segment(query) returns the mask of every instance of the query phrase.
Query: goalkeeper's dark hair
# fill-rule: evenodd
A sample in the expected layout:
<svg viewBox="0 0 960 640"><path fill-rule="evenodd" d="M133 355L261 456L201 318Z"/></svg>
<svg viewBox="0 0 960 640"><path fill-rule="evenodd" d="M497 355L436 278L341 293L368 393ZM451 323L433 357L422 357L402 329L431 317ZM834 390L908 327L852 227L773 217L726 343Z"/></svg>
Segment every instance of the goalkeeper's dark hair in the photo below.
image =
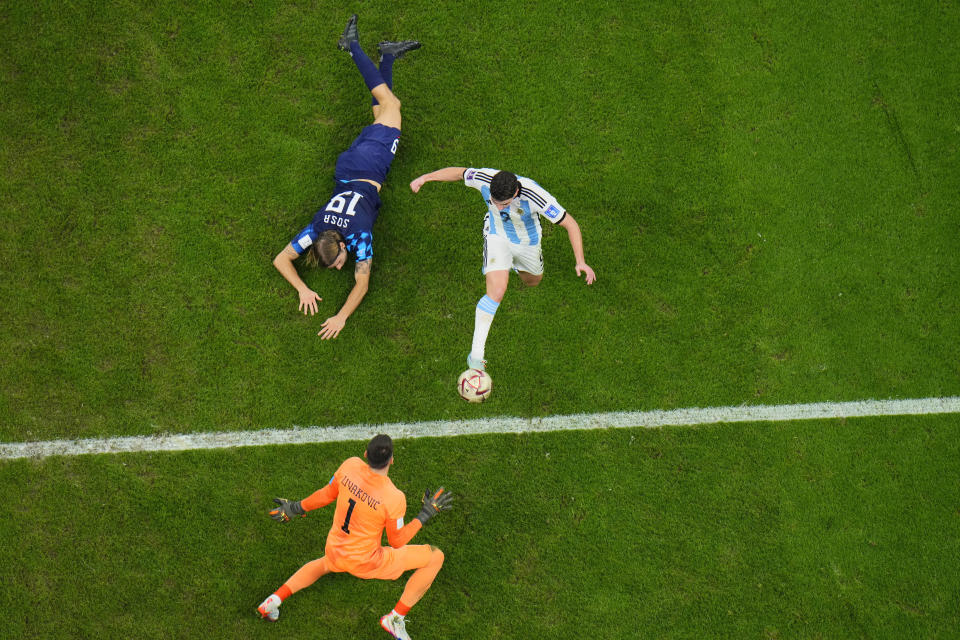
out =
<svg viewBox="0 0 960 640"><path fill-rule="evenodd" d="M500 171L494 175L490 183L490 194L492 199L502 202L513 198L518 192L520 185L516 175L507 171Z"/></svg>
<svg viewBox="0 0 960 640"><path fill-rule="evenodd" d="M387 466L393 456L393 443L391 437L385 434L381 434L374 437L368 444L366 451L366 458L370 467L374 469L381 469Z"/></svg>
<svg viewBox="0 0 960 640"><path fill-rule="evenodd" d="M340 242L346 242L341 233L335 230L326 230L321 233L316 242L311 245L304 255L304 261L307 266L311 267L322 266L325 268L330 266L336 259L340 252Z"/></svg>

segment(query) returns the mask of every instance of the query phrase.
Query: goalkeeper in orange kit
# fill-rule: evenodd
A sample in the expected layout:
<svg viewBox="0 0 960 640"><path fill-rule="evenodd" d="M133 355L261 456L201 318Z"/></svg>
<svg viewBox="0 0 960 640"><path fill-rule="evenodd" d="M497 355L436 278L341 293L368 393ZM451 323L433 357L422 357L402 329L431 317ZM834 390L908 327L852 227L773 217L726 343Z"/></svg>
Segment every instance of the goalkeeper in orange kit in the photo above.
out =
<svg viewBox="0 0 960 640"><path fill-rule="evenodd" d="M430 587L444 561L444 553L432 545L411 545L407 544L429 519L441 511L451 509L452 495L443 489L425 491L421 509L415 519L405 525L406 497L387 476L393 460L393 443L389 435L377 435L368 444L363 458L352 457L342 463L327 485L302 501L274 500L278 505L269 515L277 521L284 522L336 501L336 510L326 542L325 556L304 565L279 588L258 606L257 611L266 620L275 621L279 616L279 606L290 595L310 585L328 572L346 572L363 579L396 580L407 570L415 570L408 580L401 596L393 610L380 619L381 626L398 640L411 640L405 629L405 616ZM385 529L390 546L381 546L382 533Z"/></svg>

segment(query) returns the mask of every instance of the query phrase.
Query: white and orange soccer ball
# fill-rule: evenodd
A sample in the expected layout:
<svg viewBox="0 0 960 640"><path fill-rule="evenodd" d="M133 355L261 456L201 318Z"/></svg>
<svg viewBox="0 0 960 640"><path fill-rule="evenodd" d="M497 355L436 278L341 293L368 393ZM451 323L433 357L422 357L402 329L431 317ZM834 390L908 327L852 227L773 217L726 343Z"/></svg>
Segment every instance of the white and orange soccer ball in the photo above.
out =
<svg viewBox="0 0 960 640"><path fill-rule="evenodd" d="M492 388L492 378L484 371L476 369L468 369L459 376L457 384L457 389L460 396L465 400L472 403L479 403L485 401L490 395Z"/></svg>

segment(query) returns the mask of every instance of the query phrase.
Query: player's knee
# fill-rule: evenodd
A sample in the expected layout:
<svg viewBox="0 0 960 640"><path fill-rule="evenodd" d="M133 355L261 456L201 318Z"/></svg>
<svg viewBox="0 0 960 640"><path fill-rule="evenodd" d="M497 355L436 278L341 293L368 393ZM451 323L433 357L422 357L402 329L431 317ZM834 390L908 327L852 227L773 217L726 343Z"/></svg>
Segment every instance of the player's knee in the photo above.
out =
<svg viewBox="0 0 960 640"><path fill-rule="evenodd" d="M401 107L401 101L391 91L391 93L378 101L383 108L390 109L394 109L399 111Z"/></svg>
<svg viewBox="0 0 960 640"><path fill-rule="evenodd" d="M443 564L445 557L444 553L439 549L435 547L431 546L432 552L431 563L436 565L439 568Z"/></svg>
<svg viewBox="0 0 960 640"><path fill-rule="evenodd" d="M543 274L536 275L525 272L519 272L521 279L525 285L530 287L534 287L539 285L543 278Z"/></svg>

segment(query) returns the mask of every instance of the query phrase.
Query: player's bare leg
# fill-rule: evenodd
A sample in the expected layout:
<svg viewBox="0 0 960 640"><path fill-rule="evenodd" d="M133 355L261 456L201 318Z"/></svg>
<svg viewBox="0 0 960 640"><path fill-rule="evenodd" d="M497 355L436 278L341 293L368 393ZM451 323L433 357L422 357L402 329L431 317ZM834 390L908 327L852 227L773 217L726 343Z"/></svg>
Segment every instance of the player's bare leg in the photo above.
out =
<svg viewBox="0 0 960 640"><path fill-rule="evenodd" d="M509 281L509 271L505 270L499 270L497 271L489 271L485 274L486 288L486 295L499 304L503 300Z"/></svg>
<svg viewBox="0 0 960 640"><path fill-rule="evenodd" d="M372 108L374 116L374 123L399 129L401 128L401 102L385 83L371 89L371 93L377 102Z"/></svg>
<svg viewBox="0 0 960 640"><path fill-rule="evenodd" d="M380 54L379 71L388 89L392 92L393 86L393 64L395 60L401 58L407 52L421 48L421 43L413 40L405 41L386 41L378 43L377 47ZM372 103L375 122L400 128L399 119L396 120L397 124L390 124L394 116L388 112L393 110L392 103L386 111L379 106L384 103L384 99L378 96L377 90L371 90L373 97ZM393 99L388 99L388 103L396 102L395 108L399 109L399 102L394 94ZM387 122L379 120L382 113Z"/></svg>
<svg viewBox="0 0 960 640"><path fill-rule="evenodd" d="M485 273L486 285L486 294L477 304L475 314L475 326L471 350L467 358L467 364L469 368L485 371L486 363L484 359L485 345L495 313L505 294L509 280L509 271L505 270L496 270Z"/></svg>
<svg viewBox="0 0 960 640"><path fill-rule="evenodd" d="M357 15L350 16L342 36L338 41L338 48L349 53L373 97L375 123L400 129L400 100L392 93L392 62L397 56L396 52L388 47L381 60L383 72L373 63L360 46L357 27ZM411 50L411 46L399 47L403 51Z"/></svg>

